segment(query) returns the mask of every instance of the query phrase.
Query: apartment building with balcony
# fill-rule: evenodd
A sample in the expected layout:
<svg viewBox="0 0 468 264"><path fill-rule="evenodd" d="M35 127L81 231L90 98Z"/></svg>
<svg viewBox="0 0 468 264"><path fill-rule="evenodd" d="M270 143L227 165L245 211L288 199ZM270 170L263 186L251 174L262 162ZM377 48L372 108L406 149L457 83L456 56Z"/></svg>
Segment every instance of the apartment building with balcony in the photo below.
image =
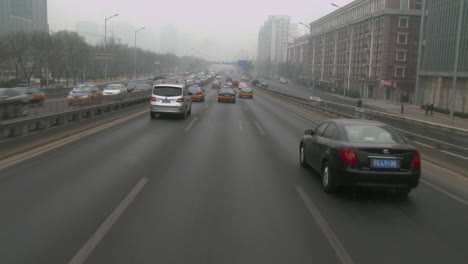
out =
<svg viewBox="0 0 468 264"><path fill-rule="evenodd" d="M336 89L355 90L359 91L362 97L384 99L399 102L414 102L417 59L418 55L419 34L422 0L357 0L315 21L310 24L309 57L309 80L313 85L322 89L334 90Z"/></svg>

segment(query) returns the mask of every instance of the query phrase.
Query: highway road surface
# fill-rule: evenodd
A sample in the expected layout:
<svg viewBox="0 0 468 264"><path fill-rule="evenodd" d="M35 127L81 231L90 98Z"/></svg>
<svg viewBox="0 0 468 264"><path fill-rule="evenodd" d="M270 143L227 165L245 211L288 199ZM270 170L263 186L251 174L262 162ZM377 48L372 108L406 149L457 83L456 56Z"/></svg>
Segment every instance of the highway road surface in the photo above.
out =
<svg viewBox="0 0 468 264"><path fill-rule="evenodd" d="M305 119L287 110L258 92L253 99L238 99L236 104L216 102L216 90L208 89L207 100L202 103L194 103L192 116L185 120L169 117L151 120L148 113L42 154L0 171L0 263L201 263L282 263L353 263L357 264L434 263L466 264L468 259L468 203L465 197L454 196L440 188L423 182L402 202L385 193L371 191L345 192L332 195L322 192L319 176L311 170L300 168L298 160L298 145L305 129L314 127L321 117ZM443 176L443 171L423 164L423 179L435 174Z"/></svg>

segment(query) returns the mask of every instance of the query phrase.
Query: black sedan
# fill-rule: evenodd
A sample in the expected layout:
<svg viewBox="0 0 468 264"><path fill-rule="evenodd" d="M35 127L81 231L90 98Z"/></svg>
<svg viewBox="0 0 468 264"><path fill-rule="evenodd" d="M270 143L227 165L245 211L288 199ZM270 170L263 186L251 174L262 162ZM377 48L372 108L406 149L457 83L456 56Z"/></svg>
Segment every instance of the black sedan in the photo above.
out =
<svg viewBox="0 0 468 264"><path fill-rule="evenodd" d="M389 188L395 191L398 195L405 196L418 185L421 172L421 158L419 152L412 146L407 143L404 138L388 125L378 122L363 120L341 119L337 120L329 120L322 123L314 130L306 130L300 144L300 166L305 167L311 167L321 175L323 188L327 192L334 192L338 187L355 186L382 188Z"/></svg>

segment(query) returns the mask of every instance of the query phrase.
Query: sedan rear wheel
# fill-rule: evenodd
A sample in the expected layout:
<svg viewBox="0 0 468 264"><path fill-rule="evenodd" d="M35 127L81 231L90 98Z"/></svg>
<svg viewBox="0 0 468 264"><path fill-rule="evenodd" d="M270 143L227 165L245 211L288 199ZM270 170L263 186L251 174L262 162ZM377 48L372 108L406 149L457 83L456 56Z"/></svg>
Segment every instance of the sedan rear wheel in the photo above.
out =
<svg viewBox="0 0 468 264"><path fill-rule="evenodd" d="M305 156L305 149L303 145L301 145L300 148L300 166L305 168L309 167L309 166L306 161Z"/></svg>
<svg viewBox="0 0 468 264"><path fill-rule="evenodd" d="M150 112L150 115L151 119L155 119L156 117L156 113L152 112Z"/></svg>
<svg viewBox="0 0 468 264"><path fill-rule="evenodd" d="M187 114L187 107L186 109L185 107L184 112L182 115L182 119L184 119L184 121L187 117L188 112Z"/></svg>
<svg viewBox="0 0 468 264"><path fill-rule="evenodd" d="M331 193L336 191L337 188L336 187L335 178L327 162L325 162L322 172L322 186L325 192Z"/></svg>

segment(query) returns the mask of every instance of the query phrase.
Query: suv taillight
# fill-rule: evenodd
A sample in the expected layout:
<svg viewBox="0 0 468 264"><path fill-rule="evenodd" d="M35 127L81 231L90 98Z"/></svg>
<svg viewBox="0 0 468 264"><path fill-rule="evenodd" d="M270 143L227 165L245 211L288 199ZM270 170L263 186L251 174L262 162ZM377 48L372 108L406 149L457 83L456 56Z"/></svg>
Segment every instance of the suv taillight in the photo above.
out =
<svg viewBox="0 0 468 264"><path fill-rule="evenodd" d="M351 164L357 164L357 161L356 154L355 150L351 149L340 149L340 152L344 161Z"/></svg>
<svg viewBox="0 0 468 264"><path fill-rule="evenodd" d="M421 165L421 158L420 153L416 151L417 152L414 152L413 156L413 160L411 164L411 167L420 167Z"/></svg>
<svg viewBox="0 0 468 264"><path fill-rule="evenodd" d="M185 100L185 98L179 98L179 100L178 98L176 102L184 102Z"/></svg>
<svg viewBox="0 0 468 264"><path fill-rule="evenodd" d="M153 101L157 101L156 97L150 97L150 100Z"/></svg>

